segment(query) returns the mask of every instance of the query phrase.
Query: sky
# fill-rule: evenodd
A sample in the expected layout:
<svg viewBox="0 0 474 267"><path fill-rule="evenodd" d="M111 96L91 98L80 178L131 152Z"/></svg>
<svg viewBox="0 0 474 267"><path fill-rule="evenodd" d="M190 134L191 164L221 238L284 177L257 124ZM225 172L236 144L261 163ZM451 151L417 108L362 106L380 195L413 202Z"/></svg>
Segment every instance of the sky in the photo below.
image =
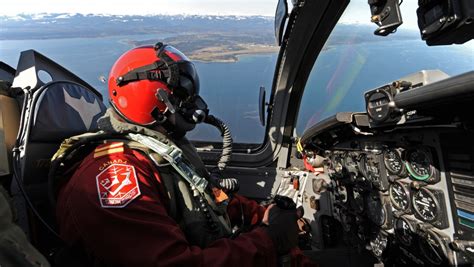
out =
<svg viewBox="0 0 474 267"><path fill-rule="evenodd" d="M354 23L371 24L370 19L371 15L369 6L366 0L351 0L345 12L351 16L343 16L340 21L345 22ZM404 0L400 7L403 23L402 28L418 29L416 10L418 6L418 1L414 0Z"/></svg>
<svg viewBox="0 0 474 267"><path fill-rule="evenodd" d="M171 15L178 14L219 15L255 15L274 16L276 5L278 0L140 0L136 1L124 0L16 0L0 0L0 15L14 16L21 13L29 14L42 13L66 13L132 15L167 14ZM352 0L348 8L358 12L350 12L351 16L343 17L342 21L364 23L369 23L370 17L369 7L366 0ZM417 1L413 0L405 0L401 7L403 18L405 24L416 25L416 13Z"/></svg>
<svg viewBox="0 0 474 267"><path fill-rule="evenodd" d="M159 14L195 14L218 15L260 15L273 16L277 1L275 0L139 0L135 1L125 0L26 0L0 0L0 15L5 15L12 16L22 13L30 14L46 12L49 13L56 13L111 14L122 15L131 14L136 15Z"/></svg>

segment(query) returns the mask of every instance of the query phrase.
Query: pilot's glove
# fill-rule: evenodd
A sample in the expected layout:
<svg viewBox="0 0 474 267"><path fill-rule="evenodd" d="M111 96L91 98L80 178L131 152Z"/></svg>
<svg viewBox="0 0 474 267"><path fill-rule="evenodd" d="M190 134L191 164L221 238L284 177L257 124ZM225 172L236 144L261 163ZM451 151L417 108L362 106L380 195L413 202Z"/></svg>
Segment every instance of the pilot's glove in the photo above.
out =
<svg viewBox="0 0 474 267"><path fill-rule="evenodd" d="M295 209L288 210L282 209L275 205L270 205L267 210L262 221L263 225L267 225L266 229L271 238L272 239L278 255L283 255L288 253L291 248L297 247L298 243L298 228L297 221L298 217Z"/></svg>

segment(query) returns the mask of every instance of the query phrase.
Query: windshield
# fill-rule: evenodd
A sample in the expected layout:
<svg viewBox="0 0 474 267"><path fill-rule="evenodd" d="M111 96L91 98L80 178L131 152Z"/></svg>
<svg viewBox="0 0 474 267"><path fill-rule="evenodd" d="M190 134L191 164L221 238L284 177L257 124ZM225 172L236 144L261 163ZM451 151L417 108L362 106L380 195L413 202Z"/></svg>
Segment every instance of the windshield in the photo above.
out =
<svg viewBox="0 0 474 267"><path fill-rule="evenodd" d="M107 102L107 77L111 67L121 54L134 47L144 45L152 45L159 41L177 48L193 61L200 77L200 93L207 103L211 114L226 122L231 130L234 142L259 145L263 142L265 129L260 123L258 111L259 89L262 85L270 89L273 76L278 48L275 44L273 18L276 1L268 0L255 4L247 0L231 1L195 1L187 0L176 3L146 0L138 6L124 0L114 1L113 6L89 1L81 1L65 0L60 2L49 0L43 1L39 4L30 0L16 0L0 11L0 60L15 68L21 51L33 49L50 58L70 70L100 91ZM193 140L222 142L220 134L214 127L200 125L186 136Z"/></svg>
<svg viewBox="0 0 474 267"><path fill-rule="evenodd" d="M402 1L401 10L404 23L398 28L397 32L386 37L376 36L373 33L377 26L370 23L370 10L366 0L353 0L349 5L330 36L316 62L306 85L300 108L296 131L300 135L309 127L322 120L339 112L357 112L365 110L365 101L362 93L419 71L438 69L451 76L460 74L474 69L474 44L472 40L464 45L436 46L427 46L425 42L421 40L417 24L416 11L418 1Z"/></svg>

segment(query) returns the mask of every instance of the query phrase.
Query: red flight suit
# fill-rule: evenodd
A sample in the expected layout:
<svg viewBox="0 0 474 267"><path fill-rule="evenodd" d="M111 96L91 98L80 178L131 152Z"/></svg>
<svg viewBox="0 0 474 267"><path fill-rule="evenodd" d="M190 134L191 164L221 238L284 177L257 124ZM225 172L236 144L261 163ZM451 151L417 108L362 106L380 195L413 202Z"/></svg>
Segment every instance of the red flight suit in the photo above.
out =
<svg viewBox="0 0 474 267"><path fill-rule="evenodd" d="M168 198L155 166L146 156L119 143L108 143L98 147L81 162L72 176L61 188L58 197L57 216L61 237L70 244L80 244L88 254L92 255L101 262L115 266L277 266L277 257L272 240L263 227L259 226L266 208L241 196L234 195L227 208L232 225L241 224L242 214L246 225L252 228L249 232L241 233L236 239L222 238L215 241L204 249L190 244L177 223L169 215ZM305 257L300 250L296 248L291 251L292 266L316 266ZM108 198L104 188L117 195L123 195L122 199ZM114 184L112 179L115 174L122 178ZM128 179L126 184L124 177Z"/></svg>
<svg viewBox="0 0 474 267"><path fill-rule="evenodd" d="M82 161L69 181L61 188L58 198L57 215L61 237L71 244L80 244L97 259L111 265L126 266L275 266L277 257L271 238L262 227L258 226L234 239L223 238L215 241L205 248L190 245L178 225L168 214L168 199L160 178L152 162L145 156L124 146L108 144L99 147ZM240 207L241 202L247 223L254 225L260 224L265 208L250 200L237 196L229 203L228 210L231 221L241 220ZM122 200L103 198L104 186L116 195L126 195ZM113 185L112 180L114 172L109 170L115 170L119 177L129 178L126 184L121 179ZM104 177L109 179L104 183Z"/></svg>

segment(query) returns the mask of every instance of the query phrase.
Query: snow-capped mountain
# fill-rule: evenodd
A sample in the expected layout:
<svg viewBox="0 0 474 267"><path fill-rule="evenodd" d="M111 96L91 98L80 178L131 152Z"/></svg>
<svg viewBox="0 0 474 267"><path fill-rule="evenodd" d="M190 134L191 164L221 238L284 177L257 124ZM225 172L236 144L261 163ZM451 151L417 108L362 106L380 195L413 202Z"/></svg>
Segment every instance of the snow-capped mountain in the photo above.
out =
<svg viewBox="0 0 474 267"><path fill-rule="evenodd" d="M270 32L273 28L273 18L262 16L227 16L205 15L126 15L90 14L48 13L40 13L38 14L21 14L14 16L0 16L0 23L2 26L0 33L0 39L6 40L13 39L37 39L105 36L155 33L212 32L246 31L261 32Z"/></svg>

